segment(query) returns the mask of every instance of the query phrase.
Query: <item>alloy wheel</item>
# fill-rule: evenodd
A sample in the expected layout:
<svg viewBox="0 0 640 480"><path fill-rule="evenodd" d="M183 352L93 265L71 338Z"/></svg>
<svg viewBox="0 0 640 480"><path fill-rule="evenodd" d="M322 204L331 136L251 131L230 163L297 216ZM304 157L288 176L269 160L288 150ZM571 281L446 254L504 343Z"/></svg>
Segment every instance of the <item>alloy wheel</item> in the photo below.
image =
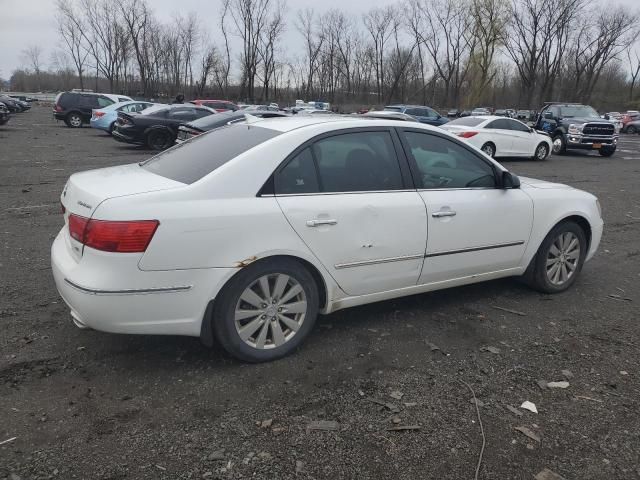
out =
<svg viewBox="0 0 640 480"><path fill-rule="evenodd" d="M557 154L561 152L563 147L563 142L561 138L559 137L555 137L553 140L553 152Z"/></svg>
<svg viewBox="0 0 640 480"><path fill-rule="evenodd" d="M548 151L547 147L543 144L539 145L536 151L536 158L539 160L543 160L547 157L548 153Z"/></svg>
<svg viewBox="0 0 640 480"><path fill-rule="evenodd" d="M77 128L81 126L82 122L82 120L79 115L72 114L69 118L69 122L72 127Z"/></svg>
<svg viewBox="0 0 640 480"><path fill-rule="evenodd" d="M578 267L580 256L580 242L577 236L572 232L563 232L554 240L549 249L546 262L546 272L547 278L552 285L560 286L566 283L575 274Z"/></svg>
<svg viewBox="0 0 640 480"><path fill-rule="evenodd" d="M262 276L246 288L240 296L235 308L234 317L236 331L242 341L254 348L262 350L276 348L291 340L299 330L304 322L307 311L307 299L302 285L294 278L286 274L276 273Z"/></svg>
<svg viewBox="0 0 640 480"><path fill-rule="evenodd" d="M493 158L495 152L493 146L489 144L485 144L482 148L482 151L489 156Z"/></svg>

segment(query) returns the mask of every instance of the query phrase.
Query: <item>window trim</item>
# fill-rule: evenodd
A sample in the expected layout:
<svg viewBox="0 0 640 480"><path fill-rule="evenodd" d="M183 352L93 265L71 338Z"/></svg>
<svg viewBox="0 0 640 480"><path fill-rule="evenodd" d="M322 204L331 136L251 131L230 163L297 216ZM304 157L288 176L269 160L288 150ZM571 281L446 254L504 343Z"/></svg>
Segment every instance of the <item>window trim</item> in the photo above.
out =
<svg viewBox="0 0 640 480"><path fill-rule="evenodd" d="M395 127L389 126L387 127L361 127L345 128L333 130L319 134L309 139L298 146L289 154L285 158L274 170L262 187L255 196L260 197L278 197L324 195L353 194L384 193L416 191L416 187L411 169ZM306 148L323 139L353 133L365 133L367 132L386 132L390 134L401 175L402 188L393 190L357 191L335 192L324 192L289 194L275 194L275 175L280 173L288 164L291 161ZM310 148L311 153L314 158L314 164L318 164L315 160L315 154L312 148ZM321 186L319 174L316 169L319 185Z"/></svg>
<svg viewBox="0 0 640 480"><path fill-rule="evenodd" d="M416 161L411 153L411 149L407 139L404 133L409 132L425 134L451 141L462 148L466 150L475 157L490 167L493 171L495 182L495 187L467 187L435 188L424 188L415 181L417 191L442 191L465 190L495 190L504 189L501 172L493 163L484 158L476 152L468 145L445 134L429 130L407 127L394 127L398 132L406 158L410 166L414 178L421 178L421 173Z"/></svg>

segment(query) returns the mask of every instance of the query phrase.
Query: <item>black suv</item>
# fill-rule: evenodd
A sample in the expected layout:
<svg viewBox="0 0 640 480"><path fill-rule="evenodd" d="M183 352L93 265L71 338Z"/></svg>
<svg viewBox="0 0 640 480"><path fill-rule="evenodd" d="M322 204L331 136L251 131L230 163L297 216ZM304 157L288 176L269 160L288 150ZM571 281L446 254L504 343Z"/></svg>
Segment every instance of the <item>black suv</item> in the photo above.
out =
<svg viewBox="0 0 640 480"><path fill-rule="evenodd" d="M64 121L68 127L76 128L81 127L83 123L89 123L92 115L92 110L102 108L118 102L131 101L130 97L119 95L106 94L83 92L63 92L56 97L53 109L53 115L55 119Z"/></svg>
<svg viewBox="0 0 640 480"><path fill-rule="evenodd" d="M548 133L552 138L554 154L562 154L569 150L575 149L590 150L597 150L601 156L608 157L614 154L617 146L618 133L613 122L602 119L592 107L579 104L567 103L546 103L537 118L534 128Z"/></svg>

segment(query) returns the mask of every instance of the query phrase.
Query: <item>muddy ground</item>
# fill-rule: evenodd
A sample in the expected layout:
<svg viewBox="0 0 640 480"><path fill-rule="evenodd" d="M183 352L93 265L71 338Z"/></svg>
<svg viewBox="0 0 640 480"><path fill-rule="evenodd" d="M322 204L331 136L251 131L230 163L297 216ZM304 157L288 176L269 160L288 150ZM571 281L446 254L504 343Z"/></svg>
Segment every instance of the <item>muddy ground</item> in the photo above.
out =
<svg viewBox="0 0 640 480"><path fill-rule="evenodd" d="M71 172L144 160L150 152L119 144L105 134L88 128L70 129L52 119L50 108L37 106L0 129L0 443L0 479L387 479L473 479L483 439L469 385L476 393L486 442L479 479L531 479L546 467L568 479L640 479L640 326L640 136L625 136L616 155L607 159L592 153L552 158L543 163L516 159L504 162L514 173L571 184L600 196L606 224L601 249L569 292L553 296L539 294L510 279L427 294L350 309L320 318L315 330L299 352L283 360L263 365L245 365L228 357L219 348L207 349L195 338L114 335L76 329L56 291L49 266L49 248L62 223L58 195ZM567 389L541 389L539 381L569 381ZM509 409L527 400L536 404L539 413ZM314 422L323 421L334 430L313 430ZM389 431L397 425L418 427L408 431ZM534 440L514 428L527 427Z"/></svg>

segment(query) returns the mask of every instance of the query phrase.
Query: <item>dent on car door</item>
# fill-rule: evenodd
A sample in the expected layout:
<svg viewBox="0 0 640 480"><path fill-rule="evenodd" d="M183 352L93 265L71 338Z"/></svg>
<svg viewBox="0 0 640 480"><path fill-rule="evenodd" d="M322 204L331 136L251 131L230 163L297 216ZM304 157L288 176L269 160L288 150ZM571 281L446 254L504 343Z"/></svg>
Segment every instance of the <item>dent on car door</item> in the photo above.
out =
<svg viewBox="0 0 640 480"><path fill-rule="evenodd" d="M418 192L426 204L428 224L427 250L419 283L423 284L443 281L497 271L506 271L519 267L530 236L533 219L533 205L531 199L519 189L499 189L494 166L460 143L436 134L405 130L403 134L403 142L408 153L410 163L419 186Z"/></svg>
<svg viewBox="0 0 640 480"><path fill-rule="evenodd" d="M274 187L277 200L290 224L312 252L330 273L345 293L352 295L361 295L415 285L419 277L425 251L427 222L424 204L417 192L409 185L410 177L404 158L398 158L397 151L399 144L395 132L387 129L368 130L362 131L349 130L319 139L307 145L281 166L274 175Z"/></svg>

